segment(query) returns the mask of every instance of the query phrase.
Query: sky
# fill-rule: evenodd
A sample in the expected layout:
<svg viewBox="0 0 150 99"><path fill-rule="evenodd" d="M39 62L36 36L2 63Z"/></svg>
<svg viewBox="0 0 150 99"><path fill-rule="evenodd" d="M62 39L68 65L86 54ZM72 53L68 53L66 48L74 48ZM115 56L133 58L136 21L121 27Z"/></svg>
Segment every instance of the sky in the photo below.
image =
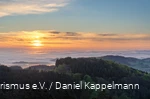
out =
<svg viewBox="0 0 150 99"><path fill-rule="evenodd" d="M75 49L108 50L120 50L127 49L125 50L135 49L150 50L150 19L149 21L150 15L150 5L149 7L150 1L148 0L0 0L0 48L27 48L38 47L42 48L65 49Z"/></svg>

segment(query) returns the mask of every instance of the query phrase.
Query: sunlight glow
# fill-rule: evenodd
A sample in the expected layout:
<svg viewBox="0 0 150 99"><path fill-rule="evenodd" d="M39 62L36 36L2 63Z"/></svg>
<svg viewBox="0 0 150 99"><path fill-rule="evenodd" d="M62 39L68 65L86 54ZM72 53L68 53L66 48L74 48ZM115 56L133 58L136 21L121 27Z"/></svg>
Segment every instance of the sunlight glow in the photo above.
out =
<svg viewBox="0 0 150 99"><path fill-rule="evenodd" d="M76 32L72 33L64 32L58 32L47 30L43 31L37 30L35 31L22 31L7 33L0 33L0 48L30 48L35 50L36 49L53 49L58 50L56 49L67 50L91 50L127 50L129 49L134 50L134 49L149 50L150 48L150 44L149 46L150 40L149 41L150 34L132 34L134 33L130 34L104 34L98 33L100 34L94 33L88 33Z"/></svg>
<svg viewBox="0 0 150 99"><path fill-rule="evenodd" d="M41 47L42 45L41 41L39 40L34 40L32 45L35 47Z"/></svg>

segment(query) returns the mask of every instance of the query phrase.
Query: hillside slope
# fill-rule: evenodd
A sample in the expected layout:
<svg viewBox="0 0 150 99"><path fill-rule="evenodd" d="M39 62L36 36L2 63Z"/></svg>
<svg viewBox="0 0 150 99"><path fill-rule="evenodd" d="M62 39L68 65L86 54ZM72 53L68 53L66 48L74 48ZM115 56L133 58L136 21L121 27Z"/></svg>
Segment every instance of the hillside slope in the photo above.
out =
<svg viewBox="0 0 150 99"><path fill-rule="evenodd" d="M129 57L117 56L110 55L101 57L103 59L108 60L121 64L127 65L133 68L147 72L150 72L150 59L149 58L145 59L140 59Z"/></svg>

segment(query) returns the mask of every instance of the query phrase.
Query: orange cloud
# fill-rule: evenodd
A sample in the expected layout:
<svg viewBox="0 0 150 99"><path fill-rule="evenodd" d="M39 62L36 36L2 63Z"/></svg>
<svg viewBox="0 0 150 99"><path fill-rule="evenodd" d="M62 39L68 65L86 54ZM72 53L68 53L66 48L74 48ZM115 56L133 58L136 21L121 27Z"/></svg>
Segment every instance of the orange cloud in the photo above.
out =
<svg viewBox="0 0 150 99"><path fill-rule="evenodd" d="M61 32L52 30L50 31L42 31L38 30L36 31L24 31L14 32L4 33L0 33L0 48L35 48L52 49L64 49L66 50L71 49L80 50L84 49L95 50L116 50L139 49L150 49L150 44L149 46L150 40L150 34L118 34L100 33L91 33L73 32Z"/></svg>

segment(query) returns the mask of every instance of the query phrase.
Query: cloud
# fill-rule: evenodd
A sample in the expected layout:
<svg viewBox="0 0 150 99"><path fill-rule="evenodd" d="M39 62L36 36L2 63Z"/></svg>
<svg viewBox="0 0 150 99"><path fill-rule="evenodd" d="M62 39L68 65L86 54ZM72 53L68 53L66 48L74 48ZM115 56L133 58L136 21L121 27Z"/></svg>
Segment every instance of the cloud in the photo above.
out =
<svg viewBox="0 0 150 99"><path fill-rule="evenodd" d="M137 41L142 40L146 41L149 40L150 42L150 34L143 34L145 33L138 34L132 33L120 34L122 33L118 34L101 33L97 34L99 33L92 33L76 32L63 32L52 30L37 30L35 31L24 31L12 32L4 33L0 33L0 41L13 40L13 39L17 41L25 41L34 39L39 38L45 40L51 40L55 39L58 40L56 39L62 40L62 42L66 40L67 39L71 41L72 40L83 40L100 41L128 41L139 40Z"/></svg>
<svg viewBox="0 0 150 99"><path fill-rule="evenodd" d="M66 32L66 36L80 36L80 34L75 32Z"/></svg>
<svg viewBox="0 0 150 99"><path fill-rule="evenodd" d="M38 14L52 12L57 11L61 8L65 6L69 3L69 0L1 0L0 3L0 17L2 17L12 15L18 15L33 14Z"/></svg>
<svg viewBox="0 0 150 99"><path fill-rule="evenodd" d="M35 31L20 31L16 32L0 33L0 48L4 48L8 46L20 48L28 47L32 47L35 45L35 41L39 41L42 46L43 44L43 47L50 48L56 48L60 49L63 48L67 49L71 48L78 49L85 49L83 48L90 49L143 49L150 49L150 44L149 46L150 40L150 34L143 33L139 34L129 33L121 34L98 33L94 33L76 32L63 32L52 30L37 30Z"/></svg>
<svg viewBox="0 0 150 99"><path fill-rule="evenodd" d="M54 31L50 31L49 33L54 34L58 34L62 32Z"/></svg>
<svg viewBox="0 0 150 99"><path fill-rule="evenodd" d="M53 30L49 31L50 34L63 34L65 36L79 36L80 34L76 32L61 32Z"/></svg>
<svg viewBox="0 0 150 99"><path fill-rule="evenodd" d="M105 33L101 34L97 34L100 36L116 36L118 34L112 34Z"/></svg>

